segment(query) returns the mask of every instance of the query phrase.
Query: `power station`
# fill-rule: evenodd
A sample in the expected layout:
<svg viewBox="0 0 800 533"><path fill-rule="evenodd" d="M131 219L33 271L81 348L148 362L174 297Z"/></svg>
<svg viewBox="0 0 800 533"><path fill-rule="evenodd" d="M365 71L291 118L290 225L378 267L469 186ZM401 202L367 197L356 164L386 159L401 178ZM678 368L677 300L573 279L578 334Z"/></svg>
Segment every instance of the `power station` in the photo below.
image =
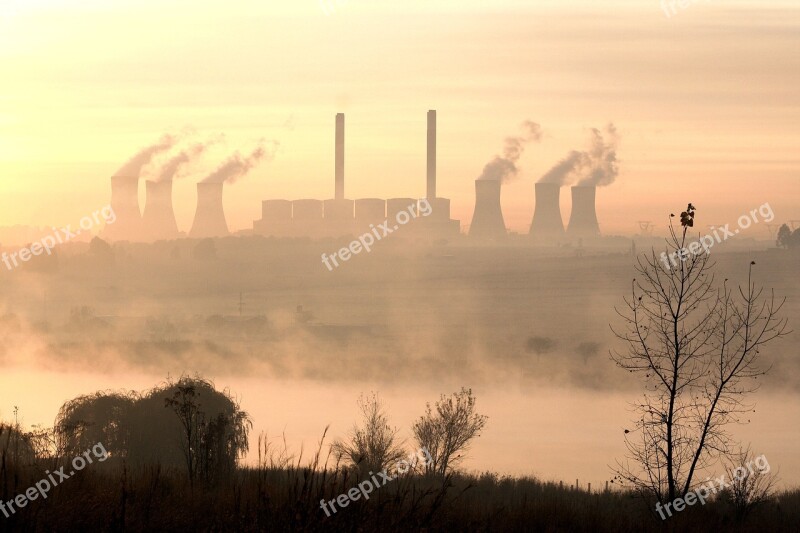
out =
<svg viewBox="0 0 800 533"><path fill-rule="evenodd" d="M147 180L146 185L146 200L144 212L142 216L142 231L146 240L151 241L175 239L179 237L179 233L174 213L172 199L172 180L158 181Z"/></svg>
<svg viewBox="0 0 800 533"><path fill-rule="evenodd" d="M307 198L291 200L285 199L262 200L261 218L253 222L252 234L267 236L324 238L361 234L370 227L395 218L399 212L411 209L419 212L418 200L412 197L347 199L345 195L345 114L337 113L335 118L333 198L324 200ZM147 181L144 214L140 212L138 197L138 176L115 175L111 179L111 205L118 219L105 228L100 236L111 241L152 241L180 238L173 208L172 180ZM535 206L529 232L530 241L537 244L561 244L567 241L590 239L600 236L595 204L596 186L580 185L571 187L572 208L566 232L560 210L560 190L562 183L535 183ZM437 196L437 117L435 109L427 112L426 145L426 199L431 207L430 215L413 218L404 228L403 233L406 237L436 240L457 237L460 233L460 222L450 218L450 199ZM468 234L476 242L501 242L508 236L501 205L502 180L478 179L475 183L475 206ZM193 223L187 235L191 238L208 238L223 237L230 234L223 207L224 181L202 181L197 184L197 202Z"/></svg>
<svg viewBox="0 0 800 533"><path fill-rule="evenodd" d="M600 233L595 204L596 190L596 186L579 186L571 186L572 200L572 209L567 230L569 236L577 238L589 238L598 237Z"/></svg>
<svg viewBox="0 0 800 533"><path fill-rule="evenodd" d="M197 206L192 227L189 233L189 238L206 238L227 236L229 232L223 208L223 190L224 182L199 182L197 186Z"/></svg>
<svg viewBox="0 0 800 533"><path fill-rule="evenodd" d="M530 235L536 242L554 242L564 239L564 227L560 211L560 191L561 185L557 183L535 183L535 205L533 218L530 228Z"/></svg>
<svg viewBox="0 0 800 533"><path fill-rule="evenodd" d="M361 233L369 229L370 224L377 225L388 218L393 219L398 212L408 210L410 206L416 211L418 200L410 197L384 199L374 198L345 199L345 115L339 112L335 118L334 168L334 198L326 200L301 199L297 200L263 200L262 205L262 217L253 223L253 232L259 235L281 237L336 237ZM443 238L459 236L460 230L459 220L450 220L450 199L436 197L436 110L430 110L427 114L427 137L426 196L431 206L431 215L415 219L404 227L403 235L416 238Z"/></svg>
<svg viewBox="0 0 800 533"><path fill-rule="evenodd" d="M501 208L501 188L502 182L499 180L479 179L475 181L476 198L472 222L469 229L469 236L480 239L496 240L506 237L507 232Z"/></svg>
<svg viewBox="0 0 800 533"><path fill-rule="evenodd" d="M116 216L115 223L106 226L101 234L103 238L113 241L125 241L142 240L142 217L139 206L138 193L138 176L112 176L111 181L111 206Z"/></svg>

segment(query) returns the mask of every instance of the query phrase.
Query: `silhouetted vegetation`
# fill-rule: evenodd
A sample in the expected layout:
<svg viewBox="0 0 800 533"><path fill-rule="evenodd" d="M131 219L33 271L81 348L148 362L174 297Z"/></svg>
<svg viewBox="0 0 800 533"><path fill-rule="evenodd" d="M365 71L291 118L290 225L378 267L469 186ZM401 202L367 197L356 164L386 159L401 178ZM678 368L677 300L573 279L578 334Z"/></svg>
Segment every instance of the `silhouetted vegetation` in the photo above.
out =
<svg viewBox="0 0 800 533"><path fill-rule="evenodd" d="M443 395L435 404L435 411L428 403L424 415L414 424L412 429L419 447L428 451L431 456L431 461L426 467L426 472L443 478L453 471L458 462L469 448L470 442L479 436L487 421L488 417L478 414L475 409L476 401L471 389L462 388L460 392L452 394L449 398Z"/></svg>
<svg viewBox="0 0 800 533"><path fill-rule="evenodd" d="M595 491L529 477L501 477L493 473L467 474L454 469L453 453L462 452L486 422L474 409L476 400L469 389L441 399L415 425L418 444L431 447L438 466L429 469L413 468L373 491L368 499L357 499L328 516L319 505L353 489L361 477L354 464L385 466L389 458L405 454L376 395L360 399L362 422L348 445L370 457L363 461L348 452L335 462L336 446L324 455L326 429L312 457L291 454L284 438L279 447L262 435L258 439L258 462L252 466L241 466L236 460L246 448L249 419L228 394L216 391L211 383L203 379L182 377L145 393L102 392L68 401L60 411L54 430L23 431L18 424L0 424L0 500L9 501L97 442L104 442L110 460L93 464L52 489L46 499L37 499L0 520L0 531L465 531L559 531L596 532L662 531L664 526L652 510L652 503L633 491L619 490ZM800 518L800 491L770 495L771 484L752 478L749 486L723 492L704 506L687 509L670 520L671 531L792 531ZM433 424L435 439L421 438L420 427Z"/></svg>
<svg viewBox="0 0 800 533"><path fill-rule="evenodd" d="M645 393L634 406L636 414L632 429L625 431L626 461L618 463L614 471L621 482L654 498L663 504L685 496L698 485L699 472L732 455L734 443L727 426L743 422L742 416L753 408L744 399L757 389L756 381L767 369L759 355L766 345L787 333L787 319L780 316L784 300L755 286L752 276L755 262L750 262L746 286L733 290L726 280L715 284L714 265L706 253L686 253L690 241L688 231L694 224L696 210L691 203L680 215L681 229L671 225L666 251L660 258L655 250L639 258L631 291L620 314L623 326L613 330L627 348L612 352L611 357L618 366L640 377ZM668 256L680 258L670 265Z"/></svg>
<svg viewBox="0 0 800 533"><path fill-rule="evenodd" d="M800 227L792 231L787 224L782 224L778 231L776 242L776 246L791 249L796 249L800 248Z"/></svg>
<svg viewBox="0 0 800 533"><path fill-rule="evenodd" d="M143 394L134 393L101 392L67 401L59 412L54 430L58 456L75 456L98 442L103 443L112 459L133 466L158 465L169 468L186 468L191 482L198 477L209 480L232 475L238 461L248 450L248 434L251 424L247 415L226 392L217 392L211 382L198 378L181 377L179 381L166 383Z"/></svg>
<svg viewBox="0 0 800 533"><path fill-rule="evenodd" d="M358 403L362 418L361 425L355 424L349 439L334 441L331 447L332 453L336 456L337 460L353 466L362 477L371 471L378 472L399 460L405 454L400 445L398 436L399 430L390 426L384 407L377 395L374 393L369 396L361 396Z"/></svg>

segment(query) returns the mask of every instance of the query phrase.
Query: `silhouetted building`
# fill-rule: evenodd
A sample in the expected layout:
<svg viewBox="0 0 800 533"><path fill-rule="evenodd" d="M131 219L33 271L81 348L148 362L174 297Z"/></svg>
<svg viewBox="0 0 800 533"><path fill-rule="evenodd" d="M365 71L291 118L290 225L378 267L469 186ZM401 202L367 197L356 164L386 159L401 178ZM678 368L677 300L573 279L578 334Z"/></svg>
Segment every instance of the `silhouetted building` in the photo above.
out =
<svg viewBox="0 0 800 533"><path fill-rule="evenodd" d="M143 231L143 237L148 240L165 240L178 238L179 234L172 204L172 180L158 182L152 181L146 181L146 200L144 212L142 217Z"/></svg>
<svg viewBox="0 0 800 533"><path fill-rule="evenodd" d="M565 233L561 215L559 202L560 190L561 185L557 183L535 183L535 208L530 230L530 234L536 241L545 242L556 242L563 239Z"/></svg>
<svg viewBox="0 0 800 533"><path fill-rule="evenodd" d="M600 236L595 204L596 187L592 186L574 186L571 188L572 198L572 209L568 226L567 232L570 237L576 237L587 238Z"/></svg>
<svg viewBox="0 0 800 533"><path fill-rule="evenodd" d="M501 192L501 180L475 180L476 198L474 212L468 236L480 239L488 239L497 240L505 237L507 233L502 213L500 200Z"/></svg>
<svg viewBox="0 0 800 533"><path fill-rule="evenodd" d="M189 233L189 237L196 238L218 237L227 236L229 232L223 209L223 188L224 182L201 182L197 184L197 206L193 224Z"/></svg>

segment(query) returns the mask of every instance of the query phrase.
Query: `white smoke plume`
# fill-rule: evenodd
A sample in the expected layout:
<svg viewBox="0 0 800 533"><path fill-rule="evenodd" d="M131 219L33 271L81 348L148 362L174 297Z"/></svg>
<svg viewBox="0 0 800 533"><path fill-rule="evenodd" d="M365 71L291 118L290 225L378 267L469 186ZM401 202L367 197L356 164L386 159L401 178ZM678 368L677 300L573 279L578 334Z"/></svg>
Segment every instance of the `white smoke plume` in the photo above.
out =
<svg viewBox="0 0 800 533"><path fill-rule="evenodd" d="M591 128L591 136L589 149L585 151L572 150L539 179L538 183L554 183L563 186L578 180L578 185L587 186L604 186L613 182L616 178L619 171L616 151L619 138L615 126L611 122L604 128L608 139L604 138L604 133L595 128Z"/></svg>
<svg viewBox="0 0 800 533"><path fill-rule="evenodd" d="M502 156L497 156L485 166L478 180L492 180L505 182L516 176L519 171L517 163L523 152L527 144L531 142L539 142L542 136L541 125L529 120L523 122L522 126L526 131L525 135L514 137L508 137L505 141L505 145Z"/></svg>
<svg viewBox="0 0 800 533"><path fill-rule="evenodd" d="M161 168L157 181L171 181L177 177L182 177L181 171L194 159L202 154L210 147L224 140L224 135L220 134L204 143L198 142L191 145L169 159Z"/></svg>
<svg viewBox="0 0 800 533"><path fill-rule="evenodd" d="M586 175L579 181L578 185L585 186L605 186L613 183L619 172L619 168L616 151L619 138L615 126L610 122L606 127L605 132L608 139L604 138L603 132L597 129L592 128L592 140L589 152L591 162Z"/></svg>
<svg viewBox="0 0 800 533"><path fill-rule="evenodd" d="M152 145L142 149L120 168L114 175L117 176L134 177L139 178L143 167L148 164L152 160L154 156L161 152L171 149L175 144L179 140L177 136L171 135L164 135L158 143Z"/></svg>
<svg viewBox="0 0 800 533"><path fill-rule="evenodd" d="M161 168L157 181L172 181L180 169L190 162L193 158L198 156L204 152L206 148L202 143L196 143L183 150L168 160Z"/></svg>
<svg viewBox="0 0 800 533"><path fill-rule="evenodd" d="M247 156L242 156L239 152L235 152L232 156L213 172L201 181L207 183L219 183L226 182L231 184L245 175L256 166L264 159L271 160L280 144L276 141L270 141L269 147L265 147L264 141L261 141L258 147Z"/></svg>
<svg viewBox="0 0 800 533"><path fill-rule="evenodd" d="M557 163L546 173L539 179L539 183L551 183L558 184L562 186L572 182L583 167L584 168L588 163L588 158L587 153L573 150L564 158Z"/></svg>

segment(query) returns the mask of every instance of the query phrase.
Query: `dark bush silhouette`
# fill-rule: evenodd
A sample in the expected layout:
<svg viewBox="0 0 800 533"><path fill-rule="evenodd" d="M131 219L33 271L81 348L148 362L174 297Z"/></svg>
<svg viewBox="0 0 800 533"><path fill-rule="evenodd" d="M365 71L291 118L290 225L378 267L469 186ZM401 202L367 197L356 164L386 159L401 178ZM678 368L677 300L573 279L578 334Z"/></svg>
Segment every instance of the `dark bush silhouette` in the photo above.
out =
<svg viewBox="0 0 800 533"><path fill-rule="evenodd" d="M787 224L783 224L779 229L777 236L776 243L777 247L790 248L800 248L800 227L792 231Z"/></svg>
<svg viewBox="0 0 800 533"><path fill-rule="evenodd" d="M526 343L526 347L527 351L535 353L539 355L552 351L557 345L556 341L548 337L533 336L535 337L529 337Z"/></svg>
<svg viewBox="0 0 800 533"><path fill-rule="evenodd" d="M103 443L112 459L122 458L130 465L157 465L184 469L187 464L187 454L191 459L188 473L192 481L199 477L208 481L229 474L235 469L239 458L248 451L248 434L251 424L248 416L228 393L216 391L212 383L200 378L183 377L177 382L169 382L142 394L135 393L99 392L93 395L82 396L65 403L60 410L56 421L55 432L59 450L64 456L77 455L98 442ZM176 409L191 409L190 425L191 437L187 442L185 437L187 430L183 419L176 415ZM181 394L185 398L180 405L171 402L181 402Z"/></svg>

